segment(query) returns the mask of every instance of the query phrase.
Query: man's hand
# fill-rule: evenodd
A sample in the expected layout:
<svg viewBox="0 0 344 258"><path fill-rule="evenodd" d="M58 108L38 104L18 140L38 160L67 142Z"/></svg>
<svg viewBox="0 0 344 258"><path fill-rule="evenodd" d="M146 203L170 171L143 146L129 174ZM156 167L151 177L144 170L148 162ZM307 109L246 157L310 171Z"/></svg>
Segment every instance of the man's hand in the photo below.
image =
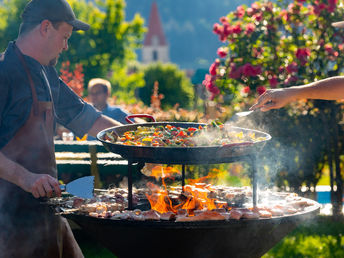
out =
<svg viewBox="0 0 344 258"><path fill-rule="evenodd" d="M250 108L250 110L260 109L260 110L264 112L273 109L277 109L283 107L289 103L295 100L296 100L296 90L292 88L288 88L284 89L278 89L268 90L257 99L257 103Z"/></svg>
<svg viewBox="0 0 344 258"><path fill-rule="evenodd" d="M57 179L47 174L36 174L29 171L24 167L8 158L0 151L0 178L12 183L18 186L27 192L31 193L35 198L44 197L51 197L54 191L56 196L61 196L61 191Z"/></svg>
<svg viewBox="0 0 344 258"><path fill-rule="evenodd" d="M61 196L61 189L60 189L58 181L53 177L47 174L39 174L29 173L25 181L22 186L23 189L28 192L32 193L32 194L35 198L44 197Z"/></svg>

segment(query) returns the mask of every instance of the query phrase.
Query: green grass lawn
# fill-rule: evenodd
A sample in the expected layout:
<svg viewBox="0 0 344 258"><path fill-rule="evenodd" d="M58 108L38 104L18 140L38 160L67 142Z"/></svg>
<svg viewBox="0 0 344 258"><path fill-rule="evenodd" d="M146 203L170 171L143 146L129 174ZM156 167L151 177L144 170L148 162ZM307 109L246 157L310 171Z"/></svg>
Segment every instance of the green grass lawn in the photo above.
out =
<svg viewBox="0 0 344 258"><path fill-rule="evenodd" d="M319 258L344 258L344 220L339 221L333 221L331 217L324 216L320 216L311 222L301 225L285 238L266 254L262 258L286 258L305 258L309 257L310 258L314 257ZM83 234L79 231L75 231L75 236L86 258L111 258L115 257L109 250L105 248L99 243L95 241L91 238Z"/></svg>
<svg viewBox="0 0 344 258"><path fill-rule="evenodd" d="M331 217L319 216L317 219L309 223L301 225L285 238L266 254L262 258L280 258L284 257L303 258L311 257L324 258L344 258L344 219L338 222L332 221Z"/></svg>

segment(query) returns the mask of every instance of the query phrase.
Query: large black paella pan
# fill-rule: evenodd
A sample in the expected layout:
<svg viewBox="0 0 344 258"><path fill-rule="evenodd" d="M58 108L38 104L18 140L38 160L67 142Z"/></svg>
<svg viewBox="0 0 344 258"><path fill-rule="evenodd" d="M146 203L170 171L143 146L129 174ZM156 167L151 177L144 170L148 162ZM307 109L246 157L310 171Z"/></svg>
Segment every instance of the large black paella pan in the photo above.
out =
<svg viewBox="0 0 344 258"><path fill-rule="evenodd" d="M110 142L104 139L107 132L114 132L115 135L122 136L125 132L135 130L140 126L151 127L164 126L169 125L184 128L204 126L206 125L202 123L178 122L151 122L147 123L131 124L109 128L98 133L97 137L109 151L120 155L124 158L136 162L160 163L167 164L189 164L222 163L228 162L235 159L240 156L245 156L250 155L260 150L271 137L269 134L257 130L235 127L226 124L224 129L233 131L242 132L245 134L254 133L256 137L262 140L252 142L236 143L224 145L210 146L184 147L165 147L143 146L133 146Z"/></svg>

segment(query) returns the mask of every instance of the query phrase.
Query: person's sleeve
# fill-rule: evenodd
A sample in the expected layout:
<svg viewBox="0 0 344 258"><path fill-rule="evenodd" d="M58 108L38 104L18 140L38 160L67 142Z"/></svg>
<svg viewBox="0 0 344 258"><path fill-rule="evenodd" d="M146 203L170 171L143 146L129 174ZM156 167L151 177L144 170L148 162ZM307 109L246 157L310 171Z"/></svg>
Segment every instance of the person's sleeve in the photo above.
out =
<svg viewBox="0 0 344 258"><path fill-rule="evenodd" d="M127 124L128 122L124 119L131 114L127 112L118 107L112 107L112 110L109 112L103 114L106 115L113 119L118 121L122 123L123 124Z"/></svg>
<svg viewBox="0 0 344 258"><path fill-rule="evenodd" d="M80 137L87 133L93 125L98 118L100 117L101 113L97 111L94 107L82 100L79 96L75 94L73 90L68 87L60 78L59 81L59 93L57 99L57 103L55 103L56 115L57 122L61 124L78 136Z"/></svg>

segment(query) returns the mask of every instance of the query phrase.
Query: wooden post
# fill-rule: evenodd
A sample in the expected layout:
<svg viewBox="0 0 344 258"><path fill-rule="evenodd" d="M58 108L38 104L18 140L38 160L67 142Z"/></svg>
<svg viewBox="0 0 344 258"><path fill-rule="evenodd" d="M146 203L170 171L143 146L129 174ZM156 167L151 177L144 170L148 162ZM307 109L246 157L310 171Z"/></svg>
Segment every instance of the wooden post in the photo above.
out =
<svg viewBox="0 0 344 258"><path fill-rule="evenodd" d="M94 187L100 189L98 188L102 188L102 184L100 178L99 172L97 164L97 145L89 145L89 150L91 162L91 175L95 176L94 177Z"/></svg>

